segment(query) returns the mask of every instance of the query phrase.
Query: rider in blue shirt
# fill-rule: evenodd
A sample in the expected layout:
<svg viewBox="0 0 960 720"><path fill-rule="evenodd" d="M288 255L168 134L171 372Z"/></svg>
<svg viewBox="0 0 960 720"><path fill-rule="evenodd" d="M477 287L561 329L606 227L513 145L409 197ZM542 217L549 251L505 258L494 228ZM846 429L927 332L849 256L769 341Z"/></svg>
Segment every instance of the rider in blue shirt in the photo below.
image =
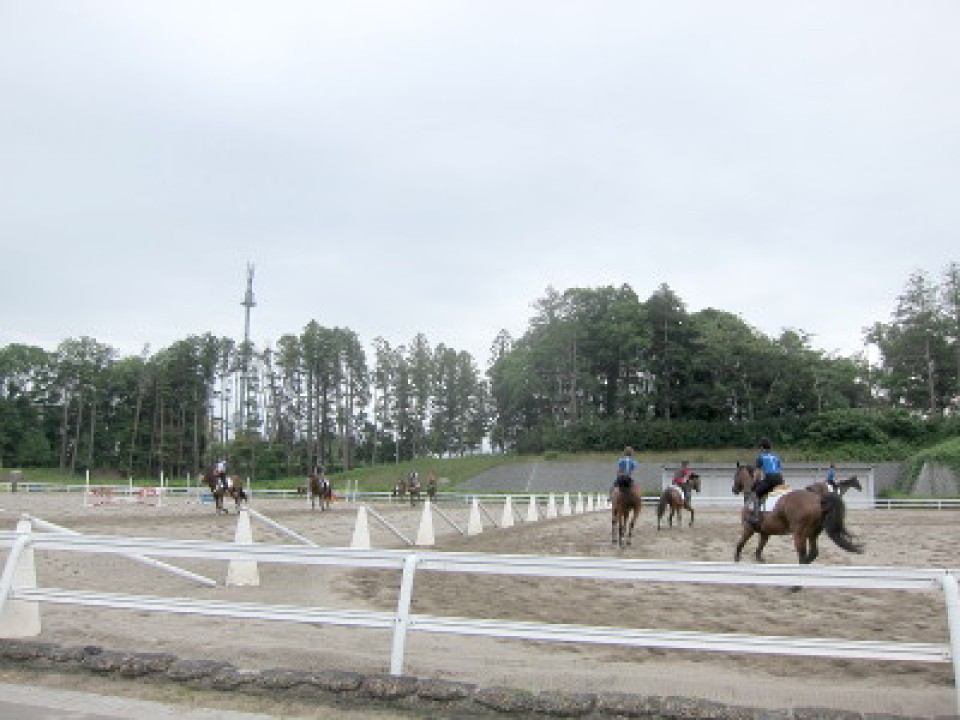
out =
<svg viewBox="0 0 960 720"><path fill-rule="evenodd" d="M838 487L836 481L836 471L835 466L832 462L827 470L826 477L826 482L827 484L833 492L838 492Z"/></svg>
<svg viewBox="0 0 960 720"><path fill-rule="evenodd" d="M617 475L610 493L612 494L613 487L619 487L624 490L632 489L633 483L633 475L637 467L637 464L633 457L633 449L629 446L625 448L623 456L618 460L617 469Z"/></svg>
<svg viewBox="0 0 960 720"><path fill-rule="evenodd" d="M752 494L752 504L750 521L755 527L759 527L761 520L760 509L764 499L771 489L783 483L782 471L780 458L771 451L771 441L767 438L762 438L760 442L760 453L756 460L756 468L762 472L762 479L755 484Z"/></svg>

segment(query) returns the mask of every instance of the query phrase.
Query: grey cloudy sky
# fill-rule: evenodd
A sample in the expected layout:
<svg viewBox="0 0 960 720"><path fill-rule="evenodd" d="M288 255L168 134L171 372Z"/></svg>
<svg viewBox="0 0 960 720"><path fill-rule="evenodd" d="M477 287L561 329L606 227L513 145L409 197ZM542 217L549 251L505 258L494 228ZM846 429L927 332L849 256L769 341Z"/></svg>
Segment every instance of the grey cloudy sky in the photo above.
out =
<svg viewBox="0 0 960 720"><path fill-rule="evenodd" d="M911 272L923 269L935 277L959 255L960 212L960 2L864 2L463 0L407 1L0 0L0 345L16 342L53 348L64 338L89 336L131 355L204 332L242 338L246 263L256 266L252 337L259 345L302 330L307 321L353 329L367 345L380 335L397 346L423 331L431 342L471 352L482 369L500 328L520 336L545 289L630 284L643 300L665 282L695 311L710 306L733 312L771 336L789 327L812 333L814 347L849 355L861 349L862 327L888 319Z"/></svg>

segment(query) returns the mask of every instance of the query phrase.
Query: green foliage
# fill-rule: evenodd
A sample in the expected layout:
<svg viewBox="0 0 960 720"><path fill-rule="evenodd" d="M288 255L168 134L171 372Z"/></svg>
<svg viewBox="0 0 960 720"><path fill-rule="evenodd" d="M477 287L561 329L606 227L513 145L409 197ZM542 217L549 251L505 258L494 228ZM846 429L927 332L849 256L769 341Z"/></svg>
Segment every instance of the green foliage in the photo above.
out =
<svg viewBox="0 0 960 720"><path fill-rule="evenodd" d="M928 461L944 465L960 476L960 437L954 437L917 452L905 460L901 474L901 482L897 489L908 492L914 487L924 464Z"/></svg>
<svg viewBox="0 0 960 720"><path fill-rule="evenodd" d="M813 419L807 428L806 437L807 444L826 447L844 443L881 444L889 440L889 435L881 428L876 415L860 410L837 410L821 414Z"/></svg>

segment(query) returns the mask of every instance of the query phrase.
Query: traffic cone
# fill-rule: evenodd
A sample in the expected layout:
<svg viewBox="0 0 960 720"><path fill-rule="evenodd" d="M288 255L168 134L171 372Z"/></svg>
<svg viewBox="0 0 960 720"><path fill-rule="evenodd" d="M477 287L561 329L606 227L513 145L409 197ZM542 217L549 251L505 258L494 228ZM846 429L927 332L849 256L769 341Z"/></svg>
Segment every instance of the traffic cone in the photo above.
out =
<svg viewBox="0 0 960 720"><path fill-rule="evenodd" d="M479 508L479 501L474 497L471 508L467 530L467 535L473 535L482 533L483 529Z"/></svg>
<svg viewBox="0 0 960 720"><path fill-rule="evenodd" d="M226 582L226 586L260 586L257 562L253 560L246 560L234 559L229 562ZM252 545L253 541L249 515L245 507L240 509L234 543L242 545Z"/></svg>
<svg viewBox="0 0 960 720"><path fill-rule="evenodd" d="M435 537L432 518L432 512L430 500L428 498L424 503L420 524L416 541L416 546L433 546L435 543Z"/></svg>
<svg viewBox="0 0 960 720"><path fill-rule="evenodd" d="M512 496L507 496L504 504L501 522L501 527L504 528L512 527L514 524Z"/></svg>
<svg viewBox="0 0 960 720"><path fill-rule="evenodd" d="M357 549L371 549L371 544L367 516L367 508L363 505L359 506L352 539L350 547Z"/></svg>

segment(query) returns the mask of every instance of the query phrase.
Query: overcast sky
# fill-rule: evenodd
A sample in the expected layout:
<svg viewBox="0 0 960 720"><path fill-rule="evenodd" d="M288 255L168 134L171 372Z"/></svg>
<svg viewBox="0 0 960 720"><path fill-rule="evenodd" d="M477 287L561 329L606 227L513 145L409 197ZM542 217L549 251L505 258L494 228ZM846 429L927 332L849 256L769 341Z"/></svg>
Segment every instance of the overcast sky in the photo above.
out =
<svg viewBox="0 0 960 720"><path fill-rule="evenodd" d="M949 262L960 261L960 2L864 2L463 0L405 1L0 0L0 344L25 343L53 349L64 339L88 335L129 355L205 332L242 339L246 264L255 265L252 339L261 346L310 322L353 329L367 346L379 335L397 346L423 331L430 342L472 352L482 370L500 328L521 336L546 289L630 284L642 300L666 282L694 312L709 306L732 312L770 336L792 327L812 334L814 347L846 355L862 350L862 328L889 318L910 274L921 269L937 279Z"/></svg>

